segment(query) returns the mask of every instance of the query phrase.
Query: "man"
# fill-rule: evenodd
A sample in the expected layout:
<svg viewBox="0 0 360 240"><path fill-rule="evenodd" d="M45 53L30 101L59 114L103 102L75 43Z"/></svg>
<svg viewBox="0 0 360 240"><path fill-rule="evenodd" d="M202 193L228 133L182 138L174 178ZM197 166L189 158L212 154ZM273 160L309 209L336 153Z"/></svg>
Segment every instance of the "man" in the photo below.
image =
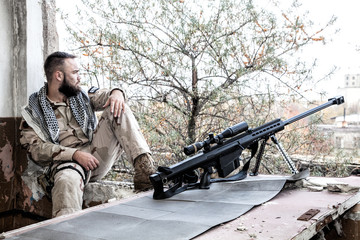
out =
<svg viewBox="0 0 360 240"><path fill-rule="evenodd" d="M74 55L63 52L55 52L46 59L44 66L47 82L38 92L31 95L29 99L29 104L22 109L22 113L24 120L21 125L21 143L28 151L30 158L40 165L49 168L47 174L38 180L47 179L46 183L50 182L50 188L45 184L48 191L51 195L53 206L52 213L54 217L74 212L82 209L84 185L89 181L95 181L104 177L111 167L115 159L119 156L119 151L123 149L135 167L134 185L136 190L145 190L151 187L149 176L155 171L149 148L140 130L137 122L126 102L125 94L121 89L117 88L110 91L102 90L92 87L88 93L81 90L80 83L79 68ZM98 123L94 111L104 111Z"/></svg>

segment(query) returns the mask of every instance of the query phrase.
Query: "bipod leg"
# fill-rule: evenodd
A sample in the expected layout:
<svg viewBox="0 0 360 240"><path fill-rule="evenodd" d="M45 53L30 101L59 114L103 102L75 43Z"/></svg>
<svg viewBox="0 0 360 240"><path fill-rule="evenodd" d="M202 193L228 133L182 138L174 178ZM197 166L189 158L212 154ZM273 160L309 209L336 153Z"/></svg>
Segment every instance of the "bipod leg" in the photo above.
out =
<svg viewBox="0 0 360 240"><path fill-rule="evenodd" d="M211 175L213 172L213 171L212 167L207 167L203 168L204 171L202 176L200 182L199 188L202 189L208 189L210 188L211 180Z"/></svg>
<svg viewBox="0 0 360 240"><path fill-rule="evenodd" d="M276 135L272 135L271 138L271 140L275 143L283 158L287 164L289 168L293 175L299 173L295 166L294 162L292 161L287 153L280 142L279 142L275 136Z"/></svg>
<svg viewBox="0 0 360 240"><path fill-rule="evenodd" d="M263 140L260 147L259 152L256 158L256 161L255 166L252 171L249 175L252 176L257 176L258 174L259 169L261 160L264 153L265 148L267 140L269 139L267 138Z"/></svg>

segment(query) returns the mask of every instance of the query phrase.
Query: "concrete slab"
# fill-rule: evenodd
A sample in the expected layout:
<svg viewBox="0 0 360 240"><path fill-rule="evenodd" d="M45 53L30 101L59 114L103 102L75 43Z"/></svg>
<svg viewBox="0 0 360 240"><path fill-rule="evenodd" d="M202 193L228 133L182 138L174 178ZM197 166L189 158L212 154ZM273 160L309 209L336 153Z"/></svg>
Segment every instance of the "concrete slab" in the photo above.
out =
<svg viewBox="0 0 360 240"><path fill-rule="evenodd" d="M194 239L203 240L231 239L246 240L251 239L262 240L277 239L308 240L324 227L328 221L337 219L341 215L355 205L360 201L360 192L338 193L330 192L326 189L317 193L304 188L302 189L285 189L271 200L253 209L235 220L220 226L216 227ZM316 182L339 182L348 184L354 186L360 186L360 178L354 176L346 178L318 178L314 177L308 178ZM321 211L308 221L301 221L296 219L310 209L318 209Z"/></svg>

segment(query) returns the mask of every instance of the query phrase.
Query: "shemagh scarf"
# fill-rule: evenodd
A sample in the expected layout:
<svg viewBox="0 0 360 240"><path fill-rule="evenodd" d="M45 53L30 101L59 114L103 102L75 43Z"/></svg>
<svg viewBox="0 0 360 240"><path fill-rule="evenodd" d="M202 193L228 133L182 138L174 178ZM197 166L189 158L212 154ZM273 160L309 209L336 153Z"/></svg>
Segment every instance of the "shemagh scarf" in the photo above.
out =
<svg viewBox="0 0 360 240"><path fill-rule="evenodd" d="M25 109L31 117L33 121L41 130L48 140L56 144L59 144L59 135L60 131L58 123L53 109L50 103L47 98L47 84L36 93L34 93L30 96L28 105ZM91 107L90 101L85 91L80 91L77 95L72 97L68 98L70 107L74 117L84 133L88 137L90 142L92 140L92 136L97 122L95 114Z"/></svg>

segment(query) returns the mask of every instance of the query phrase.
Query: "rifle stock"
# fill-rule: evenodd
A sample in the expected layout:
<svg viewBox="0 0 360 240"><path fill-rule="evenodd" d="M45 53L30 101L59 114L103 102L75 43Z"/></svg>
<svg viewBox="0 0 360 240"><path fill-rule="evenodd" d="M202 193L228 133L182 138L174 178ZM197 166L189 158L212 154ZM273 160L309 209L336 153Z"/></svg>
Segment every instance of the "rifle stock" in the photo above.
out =
<svg viewBox="0 0 360 240"><path fill-rule="evenodd" d="M184 160L169 167L159 167L157 172L149 177L154 189L153 199L160 199L168 198L185 190L193 188L200 188L207 189L212 182L240 180L246 177L251 158L256 154L258 147L258 142L262 140L265 141L270 138L275 141L273 136L278 132L283 130L285 126L331 106L336 104L338 105L344 103L344 98L341 96L329 99L328 102L307 111L284 121L280 119L276 119L253 129L249 129L246 122L242 122L226 129L221 133L217 135L209 134L208 138L202 142L195 143L184 148L185 155L196 154ZM240 172L232 177L226 178L232 171L240 167L240 157L243 150L248 148L252 151L250 160L244 166ZM214 167L221 178L219 179L209 179ZM198 168L202 169L199 183ZM255 165L260 165L261 155L257 161L260 161ZM291 165L291 160L285 159L287 163ZM168 185L166 191L164 191L164 185ZM277 145L279 149L283 150L281 145ZM254 175L258 174L256 169Z"/></svg>

